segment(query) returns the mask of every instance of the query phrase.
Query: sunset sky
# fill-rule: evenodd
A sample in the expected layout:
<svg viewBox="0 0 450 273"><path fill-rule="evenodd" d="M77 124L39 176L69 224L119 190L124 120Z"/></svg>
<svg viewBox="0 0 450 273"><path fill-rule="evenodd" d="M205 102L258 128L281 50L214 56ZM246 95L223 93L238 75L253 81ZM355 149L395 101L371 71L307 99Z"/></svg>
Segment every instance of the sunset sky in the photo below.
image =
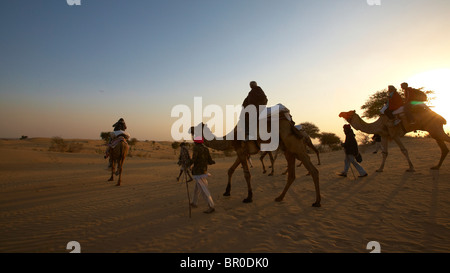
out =
<svg viewBox="0 0 450 273"><path fill-rule="evenodd" d="M183 104L193 107L194 97L202 97L204 106L214 104L221 106L241 104L249 91L249 81L257 81L269 99L268 105L283 104L290 109L295 123L308 121L317 125L322 132L332 132L343 138L342 127L345 121L337 116L341 111L356 110L361 114L361 107L371 94L390 85L398 86L407 80L412 86L435 90L434 110L450 121L450 0L381 0L381 6L371 6L364 0L135 0L81 0L81 6L69 6L65 0L8 0L1 3L0 14L0 138L18 138L22 136L100 139L100 132L112 130L112 124L122 117L126 121L130 135L140 140L171 140L171 126L177 119L170 116L174 105Z"/></svg>

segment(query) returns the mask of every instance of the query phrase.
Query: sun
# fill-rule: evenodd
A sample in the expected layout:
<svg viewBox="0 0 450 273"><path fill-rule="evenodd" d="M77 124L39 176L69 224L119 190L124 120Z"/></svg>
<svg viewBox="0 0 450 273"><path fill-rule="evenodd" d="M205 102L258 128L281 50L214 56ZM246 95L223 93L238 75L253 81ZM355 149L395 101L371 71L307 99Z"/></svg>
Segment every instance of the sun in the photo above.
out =
<svg viewBox="0 0 450 273"><path fill-rule="evenodd" d="M440 68L442 69L437 69L423 72L415 75L406 80L409 86L416 88L424 87L424 90L431 90L436 93L432 96L436 98L430 102L431 109L442 116L449 122L444 126L444 130L449 133L450 129L450 68Z"/></svg>

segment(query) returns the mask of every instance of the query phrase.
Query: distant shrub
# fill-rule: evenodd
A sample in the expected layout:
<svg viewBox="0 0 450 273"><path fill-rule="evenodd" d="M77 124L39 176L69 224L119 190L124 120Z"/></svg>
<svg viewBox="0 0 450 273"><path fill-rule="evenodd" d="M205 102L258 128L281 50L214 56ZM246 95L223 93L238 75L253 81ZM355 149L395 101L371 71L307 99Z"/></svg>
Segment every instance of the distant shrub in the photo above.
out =
<svg viewBox="0 0 450 273"><path fill-rule="evenodd" d="M72 143L68 144L60 137L53 137L51 141L51 146L49 147L49 151L57 152L61 152L80 153L83 148L83 144L81 143Z"/></svg>
<svg viewBox="0 0 450 273"><path fill-rule="evenodd" d="M110 132L101 132L100 136L102 140L106 141L104 142L107 143L110 141Z"/></svg>
<svg viewBox="0 0 450 273"><path fill-rule="evenodd" d="M342 149L341 142L340 138L336 135L333 133L322 133L319 138L321 145L328 145L331 149L333 151L341 150Z"/></svg>
<svg viewBox="0 0 450 273"><path fill-rule="evenodd" d="M81 152L81 151L83 148L83 144L81 143L70 143L67 150L65 151L68 152L73 153L77 153Z"/></svg>
<svg viewBox="0 0 450 273"><path fill-rule="evenodd" d="M51 141L51 147L50 145L49 151L60 152L65 152L67 148L68 145L65 142L61 137L53 137Z"/></svg>

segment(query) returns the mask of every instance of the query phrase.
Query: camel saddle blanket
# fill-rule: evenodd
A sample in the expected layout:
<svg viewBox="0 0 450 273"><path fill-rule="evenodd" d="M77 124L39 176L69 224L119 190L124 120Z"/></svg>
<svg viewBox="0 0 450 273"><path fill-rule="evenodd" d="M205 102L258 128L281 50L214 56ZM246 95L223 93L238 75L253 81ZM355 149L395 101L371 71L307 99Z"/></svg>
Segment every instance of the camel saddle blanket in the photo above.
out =
<svg viewBox="0 0 450 273"><path fill-rule="evenodd" d="M278 114L280 118L283 116L289 121L292 121L289 109L280 103L276 105L271 107L267 107L260 113L259 118L261 120L265 119L269 119L272 115Z"/></svg>
<svg viewBox="0 0 450 273"><path fill-rule="evenodd" d="M121 142L123 141L124 142L127 144L128 144L125 138L126 137L120 136L116 138L111 141L112 142L107 145L113 149Z"/></svg>
<svg viewBox="0 0 450 273"><path fill-rule="evenodd" d="M130 139L130 137L131 137L129 133L121 130L116 131L110 132L110 135L111 139L115 139L120 136L122 136L126 139Z"/></svg>

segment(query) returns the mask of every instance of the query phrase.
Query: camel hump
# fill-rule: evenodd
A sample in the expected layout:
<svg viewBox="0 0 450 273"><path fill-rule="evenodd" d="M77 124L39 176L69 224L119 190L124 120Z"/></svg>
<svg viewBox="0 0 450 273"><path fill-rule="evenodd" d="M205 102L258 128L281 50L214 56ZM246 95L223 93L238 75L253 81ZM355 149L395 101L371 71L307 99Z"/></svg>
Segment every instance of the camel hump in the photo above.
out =
<svg viewBox="0 0 450 273"><path fill-rule="evenodd" d="M447 123L446 119L432 110L427 106L426 105L422 105L422 107L417 107L415 108L416 112L419 116L420 119L427 123L430 122L439 122L443 124L444 125L448 124Z"/></svg>
<svg viewBox="0 0 450 273"><path fill-rule="evenodd" d="M285 118L289 120L291 120L290 114L290 110L285 106L282 104L280 103L274 106L264 108L261 112L259 116L259 119L262 120L269 119L272 115L276 115L276 114L281 118Z"/></svg>
<svg viewBox="0 0 450 273"><path fill-rule="evenodd" d="M303 139L305 136L303 131L299 130L297 126L296 127L294 122L290 122L291 126L291 130L294 134L296 136L300 139Z"/></svg>

